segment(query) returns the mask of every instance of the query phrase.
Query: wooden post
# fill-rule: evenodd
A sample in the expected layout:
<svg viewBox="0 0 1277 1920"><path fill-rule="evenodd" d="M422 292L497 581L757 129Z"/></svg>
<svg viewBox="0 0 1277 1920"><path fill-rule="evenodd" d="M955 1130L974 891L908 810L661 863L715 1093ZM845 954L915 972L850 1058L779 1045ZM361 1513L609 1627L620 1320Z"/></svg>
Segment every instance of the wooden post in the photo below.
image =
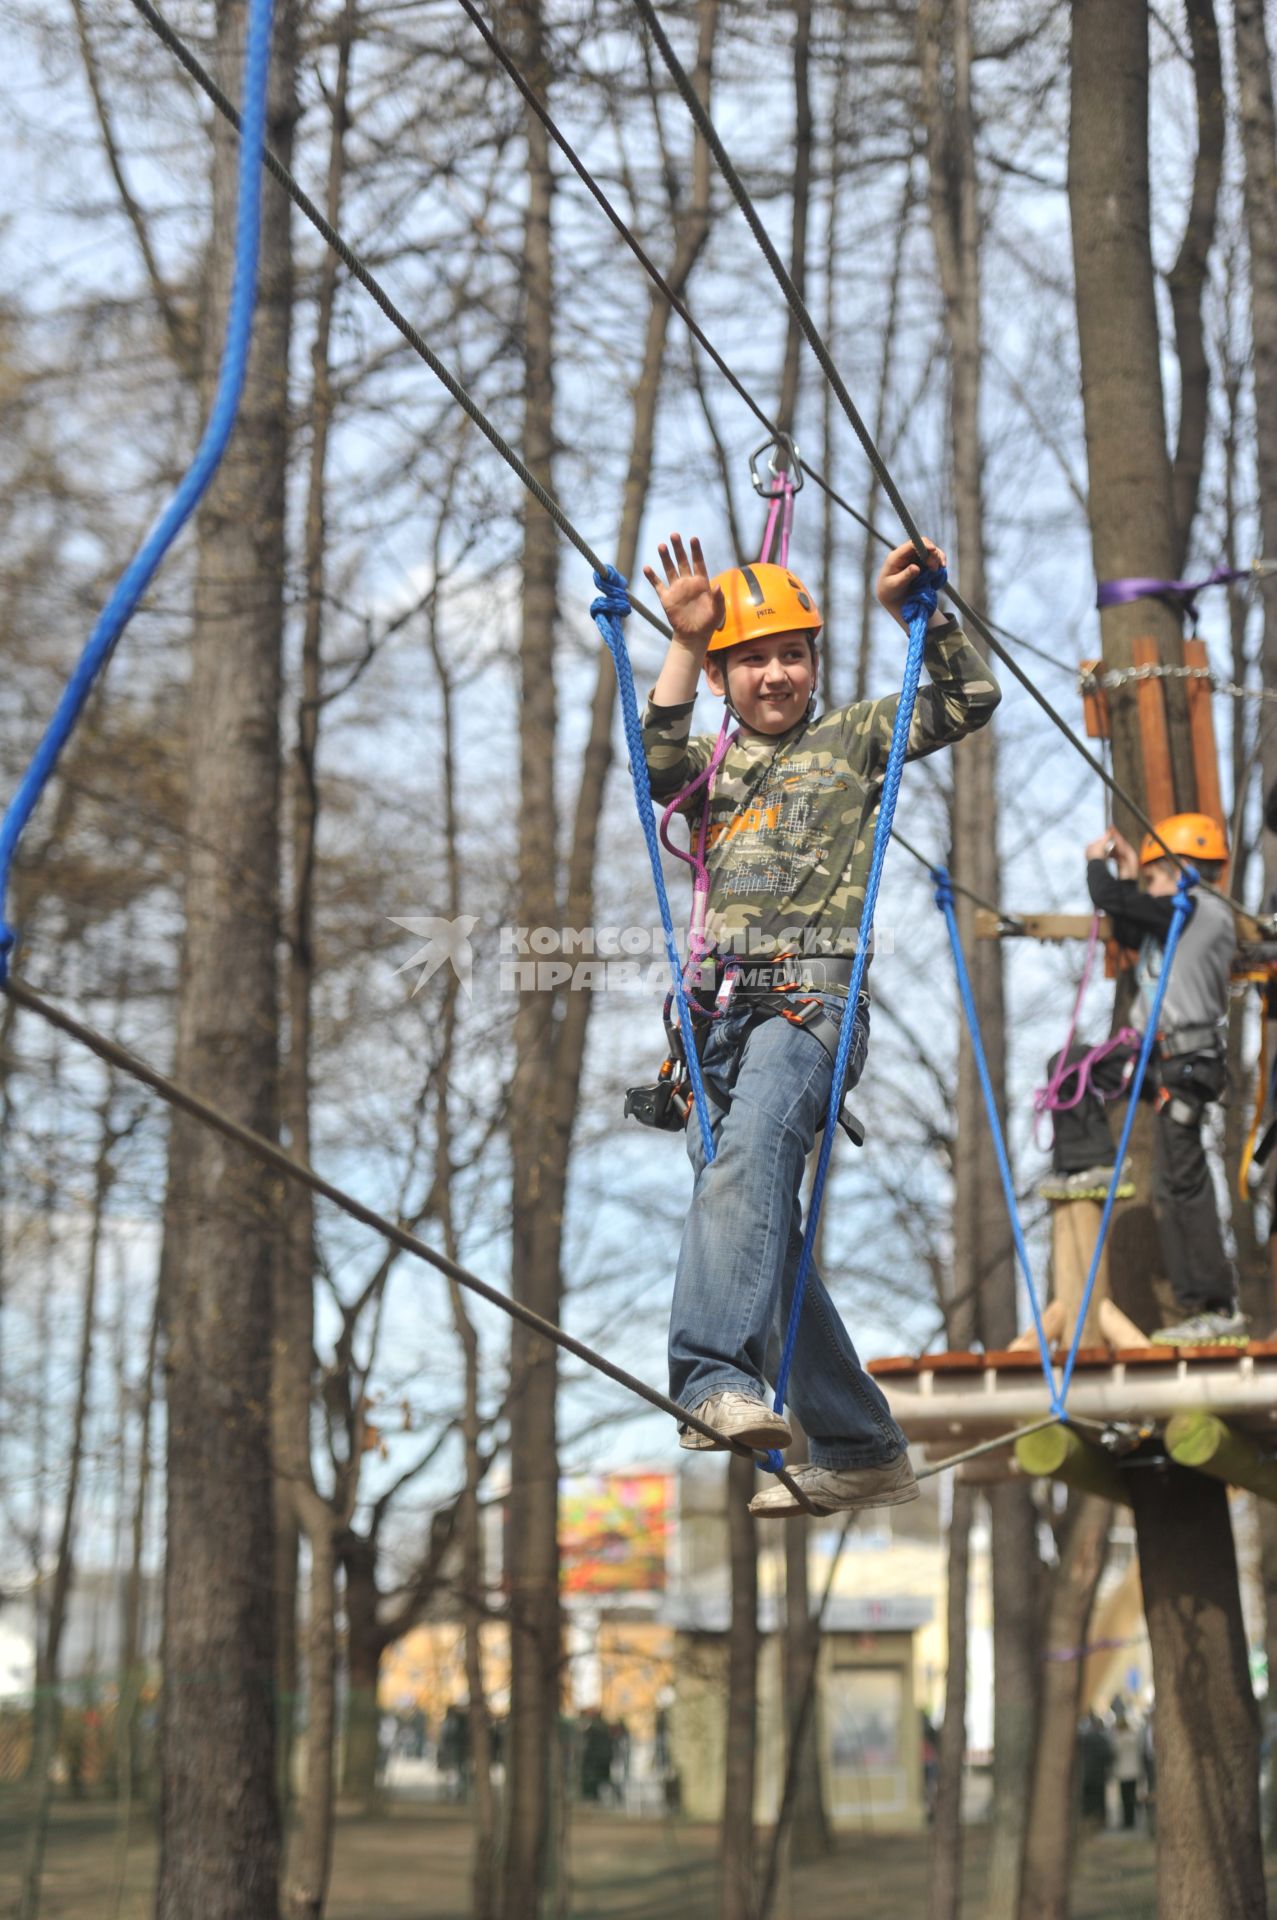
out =
<svg viewBox="0 0 1277 1920"><path fill-rule="evenodd" d="M1198 810L1208 815L1227 831L1227 823L1222 804L1216 743L1213 723L1212 690L1209 681L1201 678L1190 678L1185 681ZM1191 668L1204 669L1209 665L1205 642L1193 637L1184 642L1185 664Z"/></svg>
<svg viewBox="0 0 1277 1920"><path fill-rule="evenodd" d="M1136 681L1137 711L1145 780L1145 797L1148 814L1156 822L1174 813L1176 804L1163 684L1158 678ZM1145 635L1132 640L1132 655L1134 667L1155 667L1161 665L1158 641Z"/></svg>
<svg viewBox="0 0 1277 1920"><path fill-rule="evenodd" d="M1121 1477L1110 1457L1063 1424L1022 1436L1015 1444L1014 1453L1022 1471L1035 1477L1050 1476L1078 1489L1113 1502L1130 1504Z"/></svg>
<svg viewBox="0 0 1277 1920"><path fill-rule="evenodd" d="M1102 1210L1100 1202L1078 1199L1052 1203L1052 1238L1053 1294L1064 1310L1063 1345L1069 1345L1073 1340L1077 1319L1098 1236ZM1106 1243L1100 1262L1080 1341L1081 1348L1104 1344L1099 1315L1100 1302L1107 1300L1109 1291L1108 1250Z"/></svg>
<svg viewBox="0 0 1277 1920"><path fill-rule="evenodd" d="M1228 1484L1246 1489L1267 1500L1277 1501L1277 1463L1261 1452L1252 1437L1230 1427L1215 1415L1202 1411L1175 1415L1166 1427L1165 1439L1168 1452L1177 1464L1207 1474Z"/></svg>

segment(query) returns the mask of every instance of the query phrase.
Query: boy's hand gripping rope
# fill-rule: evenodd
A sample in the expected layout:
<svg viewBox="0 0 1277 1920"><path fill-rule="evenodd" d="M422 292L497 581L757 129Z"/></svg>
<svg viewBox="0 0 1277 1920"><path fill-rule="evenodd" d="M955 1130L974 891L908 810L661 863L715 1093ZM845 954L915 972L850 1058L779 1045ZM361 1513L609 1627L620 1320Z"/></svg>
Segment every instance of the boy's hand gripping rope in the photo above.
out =
<svg viewBox="0 0 1277 1920"><path fill-rule="evenodd" d="M80 717L95 682L173 541L199 504L220 463L233 430L246 371L256 296L264 140L273 0L250 0L245 51L243 116L239 160L234 275L218 386L200 444L179 487L117 584L95 626L44 735L0 825L0 982L4 981L17 932L2 919L9 875L19 840Z"/></svg>

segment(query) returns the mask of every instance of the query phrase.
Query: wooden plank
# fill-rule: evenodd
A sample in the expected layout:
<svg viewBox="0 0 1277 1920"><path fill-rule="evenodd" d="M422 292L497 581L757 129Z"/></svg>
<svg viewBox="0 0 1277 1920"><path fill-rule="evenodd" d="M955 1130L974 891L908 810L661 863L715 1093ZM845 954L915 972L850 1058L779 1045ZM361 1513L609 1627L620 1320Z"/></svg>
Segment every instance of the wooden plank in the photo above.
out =
<svg viewBox="0 0 1277 1920"><path fill-rule="evenodd" d="M986 909L976 909L975 932L978 939L1034 939L1048 943L1088 938L1093 917L1083 913L1033 912L1003 916ZM1262 967L1266 969L1277 963L1277 942L1263 937L1263 931L1254 916L1236 911L1238 938L1242 945L1233 967L1233 977L1240 980L1250 977L1248 969ZM1102 916L1099 937L1106 942L1112 939L1111 921ZM1255 977L1267 977L1267 971Z"/></svg>
<svg viewBox="0 0 1277 1920"><path fill-rule="evenodd" d="M975 917L976 937L982 939L1023 937L1048 942L1088 938L1093 916L1088 913L1034 913L1014 916L1013 920L1000 916L987 909L977 909ZM1100 936L1103 940L1111 937L1111 924L1105 917L1101 921Z"/></svg>
<svg viewBox="0 0 1277 1920"><path fill-rule="evenodd" d="M1103 1209L1101 1203L1086 1198L1051 1202L1052 1250L1052 1296L1062 1304L1065 1313L1063 1341L1066 1346L1072 1342L1098 1238ZM1083 1349L1104 1348L1099 1318L1099 1305L1109 1294L1108 1247L1106 1242L1100 1254L1093 1290L1087 1308L1081 1338Z"/></svg>
<svg viewBox="0 0 1277 1920"><path fill-rule="evenodd" d="M1102 674L1104 667L1103 660L1090 659L1080 662L1079 672L1082 683L1082 694L1085 731L1088 738L1109 738L1111 730L1110 713L1107 690L1101 685L1087 686L1087 676Z"/></svg>
<svg viewBox="0 0 1277 1920"><path fill-rule="evenodd" d="M1155 823L1175 813L1176 809L1163 683L1159 678L1134 681L1144 772L1146 810ZM1132 646L1133 663L1136 668L1161 665L1158 642L1149 635L1134 639Z"/></svg>
<svg viewBox="0 0 1277 1920"><path fill-rule="evenodd" d="M866 1368L872 1375L885 1376L915 1375L922 1370L923 1361L917 1356L888 1356L869 1361Z"/></svg>
<svg viewBox="0 0 1277 1920"><path fill-rule="evenodd" d="M1213 721L1212 687L1206 679L1188 678L1185 683L1197 796L1197 810L1211 817L1227 833L1228 823L1223 810L1220 788L1218 758ZM1191 668L1208 669L1209 663L1205 642L1194 637L1184 642L1184 663Z"/></svg>

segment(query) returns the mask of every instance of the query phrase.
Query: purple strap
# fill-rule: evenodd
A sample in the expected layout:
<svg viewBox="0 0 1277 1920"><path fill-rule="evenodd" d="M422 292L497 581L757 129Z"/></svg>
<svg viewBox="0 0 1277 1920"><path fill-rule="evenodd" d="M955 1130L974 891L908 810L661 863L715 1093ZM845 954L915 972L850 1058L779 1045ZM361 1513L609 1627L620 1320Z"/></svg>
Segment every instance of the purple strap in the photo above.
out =
<svg viewBox="0 0 1277 1920"><path fill-rule="evenodd" d="M684 986L698 985L700 967L707 950L705 924L710 881L705 859L713 782L728 750L739 736L739 730L729 734L731 715L725 712L719 734L708 764L666 806L660 824L660 840L667 851L693 868L693 894L688 939L688 953L684 971ZM675 812L703 786L705 795L693 850L687 853L670 839L668 829Z"/></svg>
<svg viewBox="0 0 1277 1920"><path fill-rule="evenodd" d="M1129 603L1144 597L1181 599L1190 613L1194 611L1195 595L1204 588L1215 585L1228 584L1251 577L1251 569L1237 569L1219 566L1203 579L1195 581L1178 581L1149 577L1126 577L1098 583L1096 607L1101 608Z"/></svg>
<svg viewBox="0 0 1277 1920"><path fill-rule="evenodd" d="M1092 919L1082 975L1073 1005L1066 1038L1047 1086L1034 1091L1034 1141L1041 1147L1040 1122L1047 1113L1072 1110L1078 1106L1088 1090L1102 1101L1117 1097L1121 1088L1110 1094L1090 1085L1090 1076L1096 1064L1122 1045L1139 1044L1140 1035L1127 1026L1091 1049L1079 1060L1069 1064L1068 1055L1073 1046L1081 1005L1087 989L1097 951L1101 916L1097 910ZM1077 1082L1072 1093L1066 1096L1062 1090L1074 1075Z"/></svg>

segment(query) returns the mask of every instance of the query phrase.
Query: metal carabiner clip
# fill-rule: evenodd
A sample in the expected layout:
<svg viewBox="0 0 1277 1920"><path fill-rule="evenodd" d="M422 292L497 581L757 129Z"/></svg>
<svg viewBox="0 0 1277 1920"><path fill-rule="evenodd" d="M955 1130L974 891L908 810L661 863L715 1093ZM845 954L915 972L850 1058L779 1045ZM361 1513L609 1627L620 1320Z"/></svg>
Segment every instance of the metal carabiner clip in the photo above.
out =
<svg viewBox="0 0 1277 1920"><path fill-rule="evenodd" d="M786 491L796 493L802 489L804 478L798 447L789 434L781 433L757 447L750 455L750 470L753 487L760 496L768 500L780 498ZM778 484L769 484L760 473L757 464L760 456L770 451L766 470Z"/></svg>

